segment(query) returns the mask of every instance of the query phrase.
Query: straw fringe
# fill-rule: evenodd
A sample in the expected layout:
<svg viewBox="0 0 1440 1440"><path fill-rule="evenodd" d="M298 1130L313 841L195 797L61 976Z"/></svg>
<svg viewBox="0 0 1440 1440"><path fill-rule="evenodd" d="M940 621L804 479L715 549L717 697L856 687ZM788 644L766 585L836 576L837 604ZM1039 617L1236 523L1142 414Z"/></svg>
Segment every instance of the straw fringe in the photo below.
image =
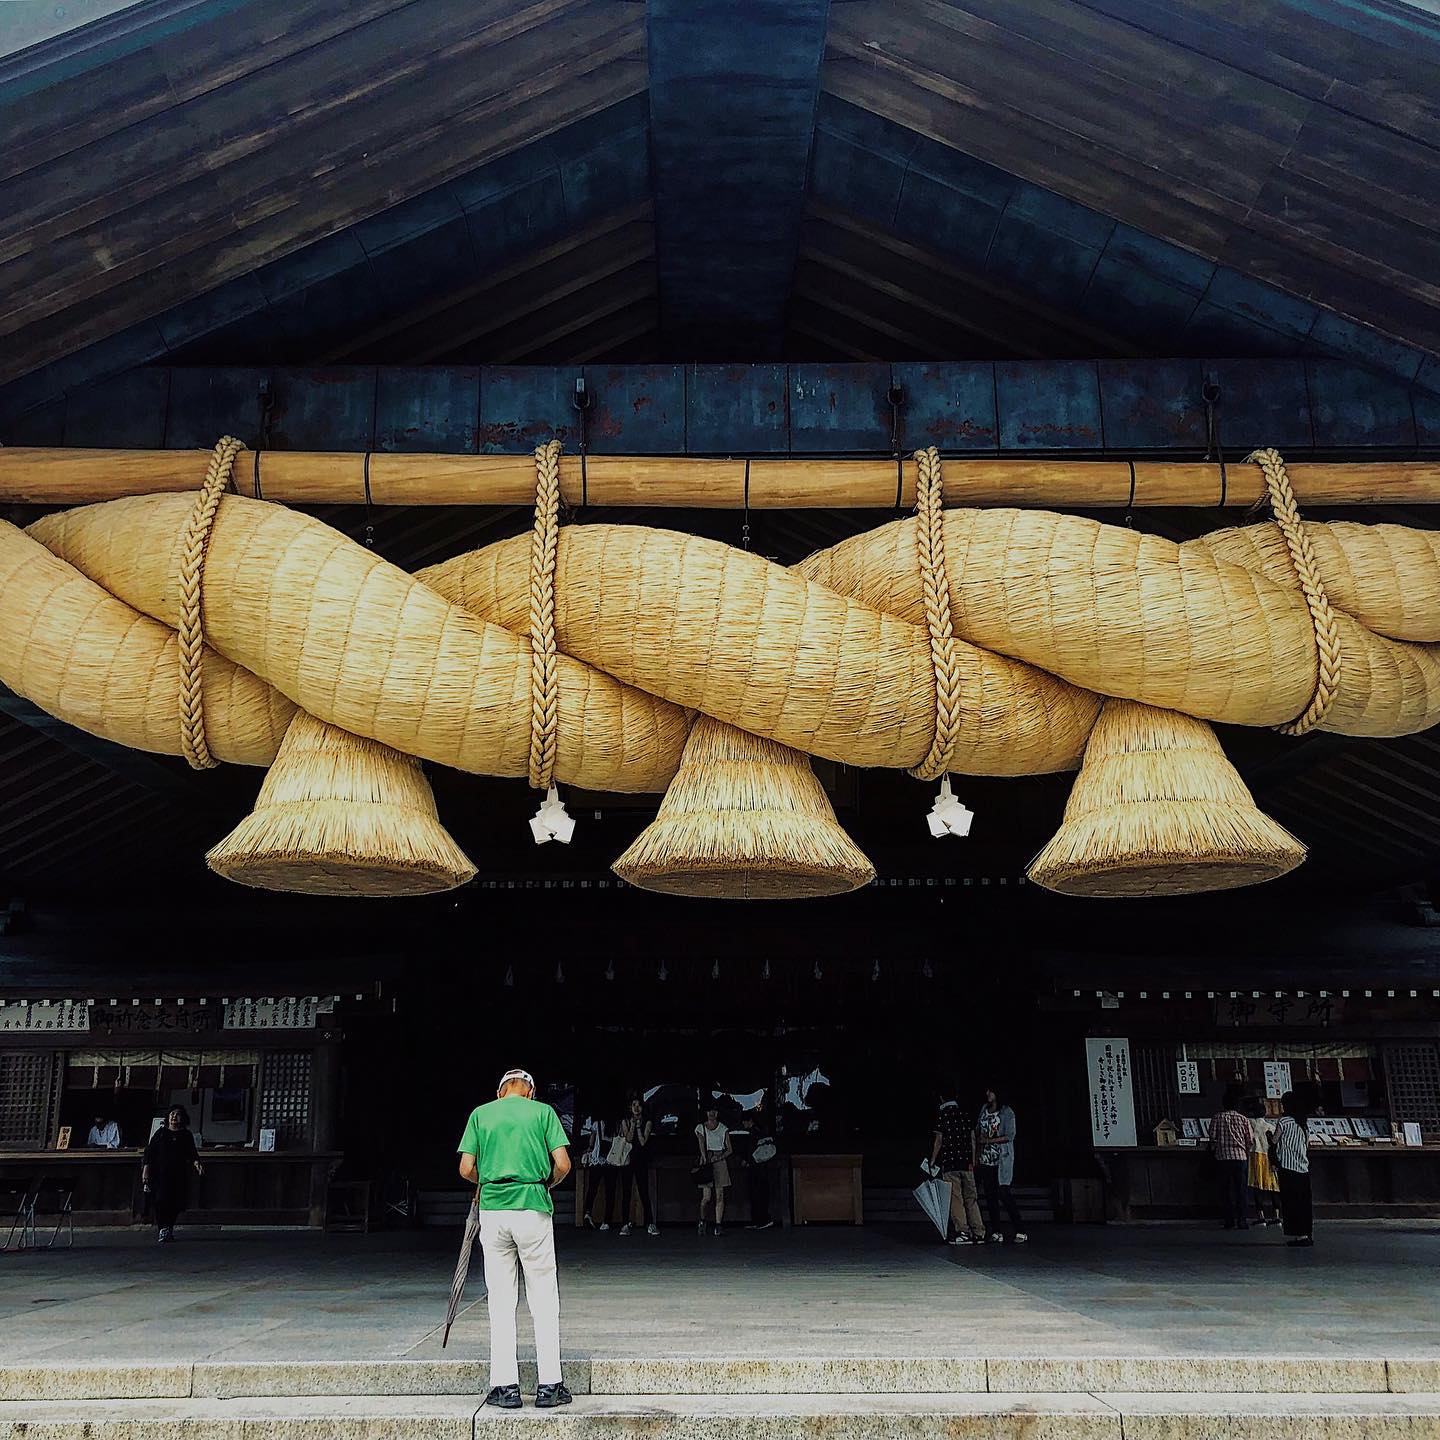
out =
<svg viewBox="0 0 1440 1440"><path fill-rule="evenodd" d="M1205 722L1125 701L1107 701L1096 725L1058 832L1030 864L1028 878L1048 889L1072 895L1113 896L1190 893L1246 886L1283 875L1304 861L1305 847L1258 808Z"/></svg>
<svg viewBox="0 0 1440 1440"><path fill-rule="evenodd" d="M614 864L615 874L641 888L671 893L724 898L807 898L845 893L873 880L874 869L841 828L824 791L803 755L702 716L696 723L680 767L665 796L656 819Z"/></svg>
<svg viewBox="0 0 1440 1440"><path fill-rule="evenodd" d="M253 812L206 854L209 867L229 879L255 887L332 895L396 895L434 893L465 883L476 870L439 822L432 793L417 761L375 742L341 731L299 711L262 786Z"/></svg>

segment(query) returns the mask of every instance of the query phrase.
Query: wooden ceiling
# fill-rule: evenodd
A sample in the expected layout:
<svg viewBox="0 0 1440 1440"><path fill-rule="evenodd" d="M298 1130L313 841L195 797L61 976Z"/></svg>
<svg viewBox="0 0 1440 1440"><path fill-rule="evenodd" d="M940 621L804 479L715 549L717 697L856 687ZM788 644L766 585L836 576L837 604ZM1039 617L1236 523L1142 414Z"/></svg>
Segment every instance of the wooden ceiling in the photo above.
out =
<svg viewBox="0 0 1440 1440"><path fill-rule="evenodd" d="M167 316L427 198L631 98L649 113L631 142L648 188L611 208L650 203L654 255L630 247L630 266L579 275L596 209L570 224L570 271L552 248L565 238L542 224L532 245L538 331L555 331L542 299L585 293L584 352L596 358L757 359L786 350L820 354L1043 354L1050 323L1056 353L1154 353L1192 279L1166 274L1070 300L1045 291L1069 267L1114 268L1084 234L1099 224L1186 256L1230 282L1231 308L1299 343L1354 320L1369 328L1356 342L1411 379L1440 339L1440 16L1390 0L917 0L751 0L745 5L636 0L246 0L220 6L156 0L119 36L82 29L0 67L0 385L58 362L61 389L94 370L64 360L101 344L110 371L176 354ZM416 307L441 313L458 292L454 345L417 314L415 331L365 315L303 357L352 354L365 338L465 360L564 354L561 336L527 350L515 332L477 320L488 275L497 307L526 323L520 256L477 256L485 273L461 283L441 272ZM864 204L875 156L835 147L819 173L821 133L839 103L911 137L903 203L881 221ZM983 257L965 256L964 212L927 210L919 179L948 185L946 160L994 173L974 196L989 215L996 187L1023 185L1053 201L1049 219L1010 207ZM941 295L951 301L986 271L1001 281L957 322L952 304L903 327L886 301L923 279L909 246L945 260ZM1137 347L1138 314L1114 324L1116 293L1141 296L1159 334ZM438 251L411 265L412 283L427 277ZM868 234L823 212L840 209L868 223ZM1233 350L1223 329L1193 342ZM1050 223L1062 204L1091 220Z"/></svg>
<svg viewBox="0 0 1440 1440"><path fill-rule="evenodd" d="M1298 3L1288 0L931 0L835 0L821 85L826 92L1146 231L1431 350L1440 348L1440 28L1436 17L1399 3Z"/></svg>
<svg viewBox="0 0 1440 1440"><path fill-rule="evenodd" d="M12 378L410 198L645 88L645 8L628 0L364 0L254 0L74 76L44 72L0 91L0 295L0 380Z"/></svg>

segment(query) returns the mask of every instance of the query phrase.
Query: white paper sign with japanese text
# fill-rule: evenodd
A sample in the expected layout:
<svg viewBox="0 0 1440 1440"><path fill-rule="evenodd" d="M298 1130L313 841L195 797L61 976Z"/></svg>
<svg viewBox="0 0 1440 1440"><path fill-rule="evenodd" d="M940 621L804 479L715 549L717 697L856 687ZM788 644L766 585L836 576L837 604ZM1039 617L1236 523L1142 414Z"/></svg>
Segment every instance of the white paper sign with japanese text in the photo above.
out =
<svg viewBox="0 0 1440 1440"><path fill-rule="evenodd" d="M1093 1143L1098 1147L1135 1147L1137 1143L1131 1063L1128 1039L1111 1037L1086 1038L1087 1067L1089 1084Z"/></svg>

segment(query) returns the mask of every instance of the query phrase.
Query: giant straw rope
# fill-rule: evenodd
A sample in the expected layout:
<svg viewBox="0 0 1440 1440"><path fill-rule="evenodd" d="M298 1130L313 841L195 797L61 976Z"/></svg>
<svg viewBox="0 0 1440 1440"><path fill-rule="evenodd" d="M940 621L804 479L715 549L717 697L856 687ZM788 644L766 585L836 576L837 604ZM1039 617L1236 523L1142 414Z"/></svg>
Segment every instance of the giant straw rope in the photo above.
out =
<svg viewBox="0 0 1440 1440"><path fill-rule="evenodd" d="M411 755L473 772L566 782L601 791L661 791L673 776L695 711L807 753L857 765L1015 776L1075 767L1105 696L1128 698L1211 721L1378 736L1412 733L1440 720L1440 536L1399 526L1301 522L1274 452L1260 454L1278 519L1180 543L1077 517L1016 509L941 511L938 456L920 456L919 512L817 553L791 570L718 542L642 526L558 526L557 448L539 457L541 522L534 531L409 575L317 520L278 505L219 492L237 445L222 441L200 502L179 493L131 497L46 516L23 530L0 522L0 680L63 720L138 749L268 765L297 705L321 720Z"/></svg>

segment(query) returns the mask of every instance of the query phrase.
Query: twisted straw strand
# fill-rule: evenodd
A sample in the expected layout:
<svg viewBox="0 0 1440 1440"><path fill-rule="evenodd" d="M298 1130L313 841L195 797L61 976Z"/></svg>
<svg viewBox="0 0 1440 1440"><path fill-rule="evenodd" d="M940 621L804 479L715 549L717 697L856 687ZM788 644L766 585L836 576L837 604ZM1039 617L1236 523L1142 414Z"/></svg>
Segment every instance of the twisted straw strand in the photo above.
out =
<svg viewBox="0 0 1440 1440"><path fill-rule="evenodd" d="M205 729L203 671L204 632L202 594L204 568L208 541L221 496L230 484L234 459L243 446L239 440L226 436L217 441L200 491L183 532L180 568L181 617L178 630L180 731L182 752L193 770L216 768L219 763L209 751Z"/></svg>
<svg viewBox="0 0 1440 1440"><path fill-rule="evenodd" d="M932 744L926 758L908 773L925 781L938 778L950 770L960 727L959 692L961 680L953 629L948 576L946 568L943 523L943 471L938 449L932 447L915 453L917 472L917 542L925 615L935 679L936 723Z"/></svg>
<svg viewBox="0 0 1440 1440"><path fill-rule="evenodd" d="M535 451L537 485L530 568L529 630L531 649L531 740L528 767L529 784L542 792L552 785L556 757L559 691L555 621L555 582L558 546L560 486L559 463L562 445L554 439Z"/></svg>
<svg viewBox="0 0 1440 1440"><path fill-rule="evenodd" d="M1320 724L1327 715L1338 691L1341 665L1339 626L1322 578L1311 540L1305 529L1282 455L1273 447L1254 450L1246 459L1261 466L1275 520L1285 541L1314 627L1317 655L1317 684L1309 705L1296 720L1274 728L1280 733L1299 737Z"/></svg>

